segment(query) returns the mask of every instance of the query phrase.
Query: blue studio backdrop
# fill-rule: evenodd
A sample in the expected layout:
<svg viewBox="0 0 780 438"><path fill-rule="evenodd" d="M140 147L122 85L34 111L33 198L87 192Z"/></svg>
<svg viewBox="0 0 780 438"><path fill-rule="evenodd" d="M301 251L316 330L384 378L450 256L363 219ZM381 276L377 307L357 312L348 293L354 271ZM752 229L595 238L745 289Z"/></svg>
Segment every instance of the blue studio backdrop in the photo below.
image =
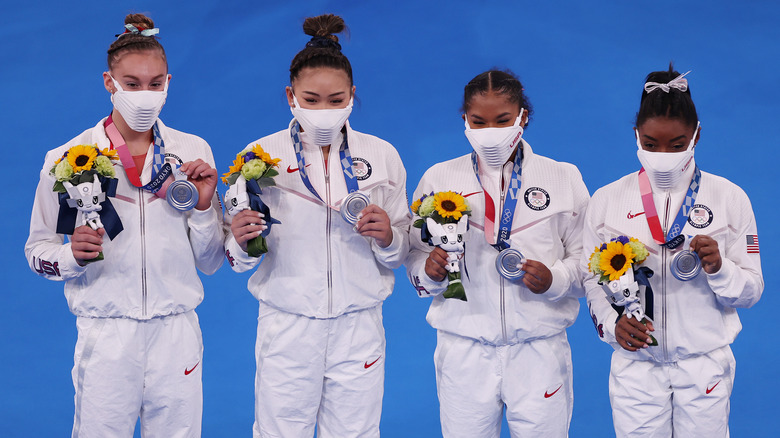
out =
<svg viewBox="0 0 780 438"><path fill-rule="evenodd" d="M352 62L358 100L350 120L355 129L386 139L398 149L408 172L407 191L411 194L424 171L432 164L470 152L459 111L464 85L477 74L492 67L512 69L522 80L536 112L524 136L537 153L578 165L590 192L638 168L632 127L646 73L674 64L679 71L693 70L688 76L703 128L696 156L699 167L735 182L749 194L758 221L766 292L753 309L739 309L744 329L733 346L737 362L737 377L731 401L731 434L737 437L774 435L777 412L774 395L780 388L780 352L771 339L776 328L778 271L772 248L780 243L775 221L780 212L772 179L778 157L776 116L780 111L777 72L780 68L780 5L773 1L603 2L555 1L304 1L68 1L4 2L0 41L0 131L5 133L4 197L0 222L4 238L0 255L6 284L0 309L0 435L7 437L48 437L69 435L73 416L72 363L76 337L75 318L67 309L62 284L38 278L28 267L23 256L34 192L45 152L66 142L111 112L109 97L102 84L106 50L129 12L148 12L159 28L173 77L162 118L169 126L204 137L211 144L220 173L225 171L238 151L252 140L284 128L291 117L284 95L290 61L308 40L300 28L305 17L328 12L343 16L352 34L342 40L343 50ZM245 290L249 274L235 274L226 263L214 276L202 276L206 298L198 308L205 342L203 436L208 437L249 436L253 417L254 346L258 302ZM435 333L424 320L430 301L419 299L400 270L395 290L384 306L387 339L386 380L381 432L387 437L436 437L440 433L433 361ZM583 299L579 318L568 331L573 354L575 403L570 435L574 437L613 437L607 386L611 348L598 340Z"/></svg>

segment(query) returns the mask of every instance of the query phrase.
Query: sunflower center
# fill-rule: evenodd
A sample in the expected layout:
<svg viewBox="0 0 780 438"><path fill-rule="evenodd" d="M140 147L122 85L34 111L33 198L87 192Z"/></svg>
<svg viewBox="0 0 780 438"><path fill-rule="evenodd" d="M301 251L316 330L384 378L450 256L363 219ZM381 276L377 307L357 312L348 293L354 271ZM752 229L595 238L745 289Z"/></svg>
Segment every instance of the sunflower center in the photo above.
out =
<svg viewBox="0 0 780 438"><path fill-rule="evenodd" d="M611 267L616 271L618 271L622 269L626 262L626 257L622 254L617 254L611 258L610 263Z"/></svg>
<svg viewBox="0 0 780 438"><path fill-rule="evenodd" d="M457 208L456 203L450 200L445 200L441 203L441 207L445 210L449 212L455 211Z"/></svg>
<svg viewBox="0 0 780 438"><path fill-rule="evenodd" d="M81 166L83 166L87 164L89 160L89 157L86 155L79 155L75 160L76 165L80 167Z"/></svg>

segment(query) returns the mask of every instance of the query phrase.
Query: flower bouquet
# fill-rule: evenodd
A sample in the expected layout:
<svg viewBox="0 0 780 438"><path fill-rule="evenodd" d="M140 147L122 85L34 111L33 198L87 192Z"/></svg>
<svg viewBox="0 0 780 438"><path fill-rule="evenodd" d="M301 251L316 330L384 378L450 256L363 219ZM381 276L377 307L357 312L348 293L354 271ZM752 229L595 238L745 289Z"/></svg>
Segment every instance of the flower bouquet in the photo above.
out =
<svg viewBox="0 0 780 438"><path fill-rule="evenodd" d="M448 264L446 268L448 272L448 286L443 294L444 298L456 298L467 302L465 291L461 281L460 262L464 254L470 208L465 198L460 194L450 191L425 194L411 205L412 212L420 218L414 221L413 225L421 230L421 239L430 245L440 247L448 253Z"/></svg>
<svg viewBox="0 0 780 438"><path fill-rule="evenodd" d="M105 148L101 150L95 145L77 145L69 148L61 158L56 161L49 173L55 177L53 191L59 193L60 210L57 225L57 232L63 234L72 234L75 228L86 224L94 230L105 228L110 240L123 230L120 219L108 197L115 197L117 181L114 164L118 157L116 151ZM87 263L105 259L101 251L96 258L86 261Z"/></svg>
<svg viewBox="0 0 780 438"><path fill-rule="evenodd" d="M642 268L635 273L635 266L645 261L649 254L644 244L637 239L624 236L618 236L609 242L603 243L600 247L596 247L589 259L588 270L599 277L599 281L607 295L608 300L615 306L624 306L627 317L634 317L646 325L648 320L642 305L639 301L639 283L650 286L647 279L653 274L648 268ZM657 340L650 335L652 342L648 345L658 345ZM635 281L635 275L640 281Z"/></svg>
<svg viewBox="0 0 780 438"><path fill-rule="evenodd" d="M273 178L279 174L275 168L282 159L272 157L257 144L246 148L238 154L228 172L224 174L222 180L229 188L225 196L226 211L232 216L243 210L249 209L263 213L267 228L258 236L247 242L247 253L253 257L258 257L268 252L266 237L270 231L271 224L281 222L271 217L269 207L259 198L263 188L277 185Z"/></svg>

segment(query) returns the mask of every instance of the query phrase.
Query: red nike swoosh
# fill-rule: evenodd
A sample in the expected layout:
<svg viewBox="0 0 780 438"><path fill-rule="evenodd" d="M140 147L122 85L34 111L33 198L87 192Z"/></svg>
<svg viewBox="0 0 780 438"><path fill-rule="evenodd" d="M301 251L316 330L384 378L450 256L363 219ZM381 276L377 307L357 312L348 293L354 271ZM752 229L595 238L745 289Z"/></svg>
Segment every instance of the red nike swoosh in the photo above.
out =
<svg viewBox="0 0 780 438"><path fill-rule="evenodd" d="M562 385L562 383L556 390L551 393L549 393L545 391L544 397L546 398L550 398L551 397L555 394L561 389Z"/></svg>
<svg viewBox="0 0 780 438"><path fill-rule="evenodd" d="M720 382L720 379L716 384L711 387L708 387L706 390L706 394L710 394L715 388L716 387L717 387Z"/></svg>
<svg viewBox="0 0 780 438"><path fill-rule="evenodd" d="M364 364L364 369L367 369L374 365L381 357L380 355L376 360L370 363L366 362Z"/></svg>
<svg viewBox="0 0 780 438"><path fill-rule="evenodd" d="M477 194L482 193L482 191L477 191L479 192L477 192L470 193L462 196L467 197Z"/></svg>
<svg viewBox="0 0 780 438"><path fill-rule="evenodd" d="M629 211L627 214L627 219L632 219L638 216L645 214L645 212L640 212L636 214L633 214Z"/></svg>
<svg viewBox="0 0 780 438"><path fill-rule="evenodd" d="M288 164L287 173L293 173L299 170L299 167L293 168L289 165ZM304 167L308 167L312 164L308 164Z"/></svg>
<svg viewBox="0 0 780 438"><path fill-rule="evenodd" d="M190 369L186 369L186 366L185 369L184 374L185 376L190 374L191 373L196 369L199 364L199 361L197 364Z"/></svg>

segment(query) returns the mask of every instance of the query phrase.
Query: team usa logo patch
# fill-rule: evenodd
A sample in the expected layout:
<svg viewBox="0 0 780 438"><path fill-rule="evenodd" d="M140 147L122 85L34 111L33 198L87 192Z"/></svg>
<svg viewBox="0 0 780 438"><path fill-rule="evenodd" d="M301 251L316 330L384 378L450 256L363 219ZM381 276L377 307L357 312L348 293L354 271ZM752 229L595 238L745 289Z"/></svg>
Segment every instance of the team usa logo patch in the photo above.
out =
<svg viewBox="0 0 780 438"><path fill-rule="evenodd" d="M371 176L372 172L372 167L368 161L362 158L358 157L353 157L353 170L357 179L361 181L367 179Z"/></svg>
<svg viewBox="0 0 780 438"><path fill-rule="evenodd" d="M713 215L710 209L704 205L700 204L695 204L692 208L688 218L688 223L692 226L699 229L704 228L708 226L712 223L713 219Z"/></svg>
<svg viewBox="0 0 780 438"><path fill-rule="evenodd" d="M525 202L528 207L534 210L539 211L546 209L550 203L550 197L548 193L543 189L538 187L532 187L525 191L524 198Z"/></svg>

